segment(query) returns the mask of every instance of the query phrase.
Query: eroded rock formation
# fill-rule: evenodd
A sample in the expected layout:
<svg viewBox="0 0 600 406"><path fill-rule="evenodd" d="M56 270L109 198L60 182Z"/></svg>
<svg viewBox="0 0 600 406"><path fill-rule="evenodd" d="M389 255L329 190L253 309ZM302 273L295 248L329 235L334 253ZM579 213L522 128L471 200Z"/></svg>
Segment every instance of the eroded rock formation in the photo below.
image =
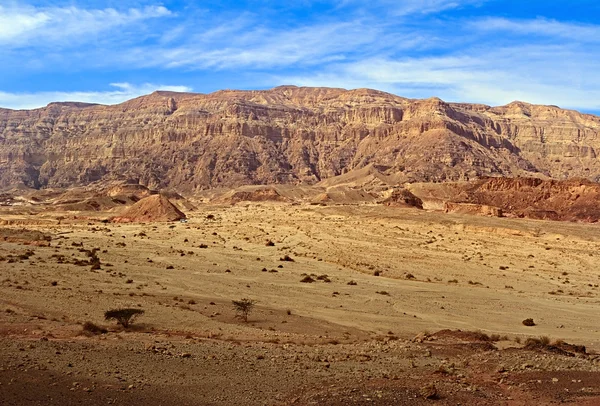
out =
<svg viewBox="0 0 600 406"><path fill-rule="evenodd" d="M218 186L238 186L243 184L312 183L373 164L384 174L406 181L464 180L489 175L600 179L600 161L595 157L600 147L600 118L550 106L538 106L517 102L501 107L446 103L438 99L412 100L369 89L300 88L285 86L265 91L221 91L206 95L184 93L158 92L112 106L71 103L53 103L44 108L27 111L0 110L0 187L21 184L31 187L71 187L103 180L133 181L155 189L167 188L187 192Z"/></svg>

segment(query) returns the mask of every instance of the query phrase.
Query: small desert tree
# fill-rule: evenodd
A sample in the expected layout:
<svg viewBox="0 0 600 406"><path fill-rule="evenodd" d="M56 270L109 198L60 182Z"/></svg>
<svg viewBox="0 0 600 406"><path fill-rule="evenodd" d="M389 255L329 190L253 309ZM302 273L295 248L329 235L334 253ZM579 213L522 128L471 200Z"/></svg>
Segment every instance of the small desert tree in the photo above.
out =
<svg viewBox="0 0 600 406"><path fill-rule="evenodd" d="M235 316L247 322L248 316L253 309L256 302L253 300L246 298L239 300L233 300L232 303L237 315Z"/></svg>
<svg viewBox="0 0 600 406"><path fill-rule="evenodd" d="M124 328L128 328L135 318L144 314L144 310L140 309L132 308L124 308L122 309L117 309L109 310L105 312L105 320L116 320L118 324L122 325Z"/></svg>

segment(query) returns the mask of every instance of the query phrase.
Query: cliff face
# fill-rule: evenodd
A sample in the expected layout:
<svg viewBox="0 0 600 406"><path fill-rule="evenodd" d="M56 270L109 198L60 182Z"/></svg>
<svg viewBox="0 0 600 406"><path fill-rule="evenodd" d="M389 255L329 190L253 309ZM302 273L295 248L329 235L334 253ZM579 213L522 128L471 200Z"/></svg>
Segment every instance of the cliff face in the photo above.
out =
<svg viewBox="0 0 600 406"><path fill-rule="evenodd" d="M314 182L372 164L387 175L401 173L404 181L434 181L466 179L488 175L514 176L540 174L555 178L579 177L600 180L600 162L595 155L600 148L600 118L550 106L536 106L518 102L501 107L446 103L438 99L411 100L368 89L301 88L285 86L265 91L221 91L206 95L182 93L158 92L113 106L91 105L79 103L53 103L44 108L27 111L0 110L0 188L21 183L31 187L68 187L102 180L127 179L155 188L174 188L182 191L246 184Z"/></svg>

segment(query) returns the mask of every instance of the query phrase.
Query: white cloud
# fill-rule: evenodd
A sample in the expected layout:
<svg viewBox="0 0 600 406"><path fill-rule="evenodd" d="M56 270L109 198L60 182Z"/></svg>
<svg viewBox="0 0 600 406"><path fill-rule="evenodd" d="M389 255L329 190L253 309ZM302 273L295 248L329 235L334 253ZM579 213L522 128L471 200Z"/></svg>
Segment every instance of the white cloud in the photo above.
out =
<svg viewBox="0 0 600 406"><path fill-rule="evenodd" d="M148 94L154 91L159 90L182 92L189 92L193 90L186 86L181 86L159 85L149 83L145 83L140 85L135 85L128 83L111 83L112 89L104 91L82 91L68 92L54 91L31 93L18 93L0 92L0 106L5 108L18 109L31 109L46 106L49 102L66 101L72 101L105 104L117 104L133 98Z"/></svg>
<svg viewBox="0 0 600 406"><path fill-rule="evenodd" d="M569 47L547 46L523 46L482 50L472 49L459 55L450 55L438 57L406 58L395 60L387 58L374 58L367 60L331 65L318 74L309 76L283 75L276 79L280 84L291 83L307 86L331 86L349 88L367 87L385 90L408 98L422 98L437 96L448 101L475 102L498 105L517 100L538 104L554 104L562 107L594 111L600 111L600 77L590 74L600 62L600 54L591 59L586 52L574 50Z"/></svg>
<svg viewBox="0 0 600 406"><path fill-rule="evenodd" d="M530 20L512 20L504 18L487 18L468 24L472 27L481 31L502 31L514 33L514 34L557 37L584 42L600 42L600 26L596 25L571 23L567 23L549 19L541 18Z"/></svg>
<svg viewBox="0 0 600 406"><path fill-rule="evenodd" d="M439 13L444 11L477 4L483 3L483 0L458 0L454 1L444 0L402 0L400 1L390 1L389 3L393 13L397 15L426 14L432 14Z"/></svg>
<svg viewBox="0 0 600 406"><path fill-rule="evenodd" d="M378 27L371 27L358 21L317 25L283 30L268 29L263 27L254 27L255 23L248 21L243 25L233 28L230 23L215 27L199 34L189 42L176 47L136 48L122 55L124 62L146 67L164 66L170 68L213 69L226 69L249 67L254 69L291 66L296 64L305 65L320 64L346 58L347 53L364 52L366 46L372 46L380 33ZM215 33L227 33L224 37Z"/></svg>
<svg viewBox="0 0 600 406"><path fill-rule="evenodd" d="M167 71L175 75L196 71L217 76L235 75L234 82L241 83L249 76L253 80L246 87L292 84L347 87L371 87L414 98L437 96L447 100L503 104L518 98L529 102L600 111L600 77L594 75L600 62L600 26L544 19L523 20L494 17L473 20L435 16L447 10L483 4L486 0L374 0L370 3L348 0L339 3L338 13L303 21L292 19L279 21L239 8L217 13L197 9L175 14L161 5L144 7L136 0L130 9L25 6L16 4L0 6L0 52L3 58L0 76L18 69L51 75L53 70L109 74L113 72L141 69ZM152 91L159 86L147 85L114 84L112 89L101 92L0 93L0 105L15 107L38 107L55 100L69 100L114 103ZM179 86L176 90L190 90Z"/></svg>
<svg viewBox="0 0 600 406"><path fill-rule="evenodd" d="M339 4L343 7L350 5L366 5L365 9L372 9L376 8L385 11L391 15L398 17L399 16L435 14L448 10L469 6L483 4L486 0L398 0L373 0L367 3L362 0L345 0Z"/></svg>
<svg viewBox="0 0 600 406"><path fill-rule="evenodd" d="M0 46L7 48L17 48L25 46L56 45L72 45L93 39L93 36L102 33L109 33L116 28L133 24L146 19L170 16L171 12L163 6L150 6L142 8L131 8L125 11L119 11L111 8L103 9L86 9L75 7L35 7L27 5L14 4L10 6L0 6Z"/></svg>

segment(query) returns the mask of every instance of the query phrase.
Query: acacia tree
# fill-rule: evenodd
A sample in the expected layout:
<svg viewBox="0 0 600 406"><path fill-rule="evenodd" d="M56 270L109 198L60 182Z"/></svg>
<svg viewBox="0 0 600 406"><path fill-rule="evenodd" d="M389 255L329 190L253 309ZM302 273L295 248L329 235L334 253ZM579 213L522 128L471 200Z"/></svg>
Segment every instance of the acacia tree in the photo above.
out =
<svg viewBox="0 0 600 406"><path fill-rule="evenodd" d="M246 298L239 300L233 300L232 302L234 309L237 312L236 317L241 319L247 322L248 316L253 309L256 302L253 300Z"/></svg>
<svg viewBox="0 0 600 406"><path fill-rule="evenodd" d="M135 308L125 308L121 309L117 309L109 310L105 312L105 320L116 320L118 324L122 325L124 328L128 328L135 318L144 314L144 310Z"/></svg>

